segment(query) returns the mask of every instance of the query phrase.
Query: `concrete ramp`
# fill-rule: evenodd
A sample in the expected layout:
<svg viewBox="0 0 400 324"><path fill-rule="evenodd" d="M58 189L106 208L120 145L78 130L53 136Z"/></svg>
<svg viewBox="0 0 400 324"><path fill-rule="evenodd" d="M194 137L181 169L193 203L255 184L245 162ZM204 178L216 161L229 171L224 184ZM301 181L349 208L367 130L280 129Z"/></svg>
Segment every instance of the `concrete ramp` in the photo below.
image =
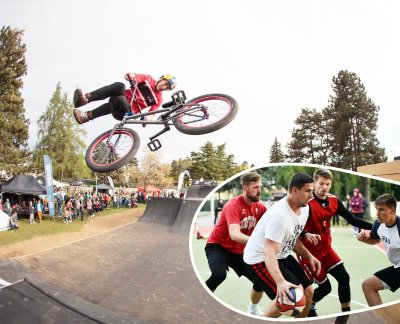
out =
<svg viewBox="0 0 400 324"><path fill-rule="evenodd" d="M186 198L205 198L215 187L216 186L206 185L192 185L188 187L186 194Z"/></svg>
<svg viewBox="0 0 400 324"><path fill-rule="evenodd" d="M37 283L27 278L23 280L0 289L0 305L2 322L15 323L74 323L78 324L95 323L118 323L122 324L135 323L147 323L146 321L138 320L121 315L83 300L49 284L38 286Z"/></svg>
<svg viewBox="0 0 400 324"><path fill-rule="evenodd" d="M180 234L189 235L190 227L194 216L196 212L202 201L203 200L183 199L181 204L180 209L174 224L171 229L172 232Z"/></svg>
<svg viewBox="0 0 400 324"><path fill-rule="evenodd" d="M182 200L177 198L149 197L146 208L143 215L139 219L139 221L144 222L157 224L168 225L173 225L178 215Z"/></svg>

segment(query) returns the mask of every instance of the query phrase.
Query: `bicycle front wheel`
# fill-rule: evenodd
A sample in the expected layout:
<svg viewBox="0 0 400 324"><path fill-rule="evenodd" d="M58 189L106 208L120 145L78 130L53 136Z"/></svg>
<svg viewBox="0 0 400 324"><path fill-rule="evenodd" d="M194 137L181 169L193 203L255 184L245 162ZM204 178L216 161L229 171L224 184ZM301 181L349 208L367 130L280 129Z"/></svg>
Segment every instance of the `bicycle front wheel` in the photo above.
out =
<svg viewBox="0 0 400 324"><path fill-rule="evenodd" d="M88 167L95 172L109 172L117 170L130 162L133 158L138 150L140 143L139 135L133 130L126 128L120 128L115 130L112 136L110 137L112 130L107 131L97 137L89 146L86 153L85 160Z"/></svg>
<svg viewBox="0 0 400 324"><path fill-rule="evenodd" d="M223 94L208 94L193 99L184 104L183 108L177 112L177 116L173 121L176 128L183 133L193 135L198 135L213 132L224 127L234 119L238 111L238 105L235 99L230 96Z"/></svg>

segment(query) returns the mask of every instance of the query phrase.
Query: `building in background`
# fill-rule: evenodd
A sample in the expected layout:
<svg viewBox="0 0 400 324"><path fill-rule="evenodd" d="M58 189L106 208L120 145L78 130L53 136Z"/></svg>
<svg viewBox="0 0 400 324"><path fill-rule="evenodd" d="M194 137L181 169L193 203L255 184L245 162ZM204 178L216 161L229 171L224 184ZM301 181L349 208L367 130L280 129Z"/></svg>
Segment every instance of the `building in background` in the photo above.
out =
<svg viewBox="0 0 400 324"><path fill-rule="evenodd" d="M396 181L400 181L400 156L394 158L394 161L375 164L358 167L357 170L358 172L366 174L380 177Z"/></svg>

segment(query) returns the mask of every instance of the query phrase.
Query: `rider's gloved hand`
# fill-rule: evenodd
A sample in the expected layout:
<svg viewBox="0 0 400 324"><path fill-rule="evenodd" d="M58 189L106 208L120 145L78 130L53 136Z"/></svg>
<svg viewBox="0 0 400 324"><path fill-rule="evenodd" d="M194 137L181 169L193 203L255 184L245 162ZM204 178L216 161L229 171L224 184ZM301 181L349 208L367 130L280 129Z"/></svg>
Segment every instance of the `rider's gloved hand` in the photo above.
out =
<svg viewBox="0 0 400 324"><path fill-rule="evenodd" d="M124 76L125 80L128 81L134 81L135 79L135 74L131 73L126 73Z"/></svg>

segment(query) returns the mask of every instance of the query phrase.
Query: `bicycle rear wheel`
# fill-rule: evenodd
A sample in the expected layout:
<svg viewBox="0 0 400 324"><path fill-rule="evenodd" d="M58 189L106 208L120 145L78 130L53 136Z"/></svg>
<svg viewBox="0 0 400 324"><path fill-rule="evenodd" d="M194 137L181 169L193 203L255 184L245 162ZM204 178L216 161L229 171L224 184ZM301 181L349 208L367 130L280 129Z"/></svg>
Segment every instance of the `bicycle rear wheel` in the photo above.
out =
<svg viewBox="0 0 400 324"><path fill-rule="evenodd" d="M86 152L85 160L88 167L95 172L110 172L116 170L129 163L133 158L138 150L140 143L139 135L133 130L126 128L120 128L115 130L108 143L107 141L112 131L112 130L107 131L97 137L89 146Z"/></svg>
<svg viewBox="0 0 400 324"><path fill-rule="evenodd" d="M184 104L183 108L177 113L178 116L173 120L175 127L182 133L193 135L198 135L213 132L229 124L235 117L238 111L238 105L235 99L230 96L223 94L209 94L200 96L193 99Z"/></svg>

